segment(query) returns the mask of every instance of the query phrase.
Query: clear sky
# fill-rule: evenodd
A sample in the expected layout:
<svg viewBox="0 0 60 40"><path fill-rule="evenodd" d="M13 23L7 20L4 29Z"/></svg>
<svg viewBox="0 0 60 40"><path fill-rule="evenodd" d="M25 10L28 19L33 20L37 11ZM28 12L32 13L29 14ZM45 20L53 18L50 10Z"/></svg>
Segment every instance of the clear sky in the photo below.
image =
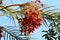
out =
<svg viewBox="0 0 60 40"><path fill-rule="evenodd" d="M34 33L32 33L30 37L32 38L36 38L31 40L44 40L46 39L42 38L42 35L45 34L41 31L43 30L47 30L47 29L42 23L42 26L37 29ZM14 24L12 20L5 16L1 16L0 19L0 27L1 25L4 26L14 26ZM57 7L55 8L60 8L60 0L41 0L41 2L50 6L55 5ZM19 4L24 3L29 1L31 0L12 0L12 2L11 4L11 0L3 0L5 5L13 4L17 4L16 3L18 4L21 3ZM17 26L18 26L17 22L16 25Z"/></svg>

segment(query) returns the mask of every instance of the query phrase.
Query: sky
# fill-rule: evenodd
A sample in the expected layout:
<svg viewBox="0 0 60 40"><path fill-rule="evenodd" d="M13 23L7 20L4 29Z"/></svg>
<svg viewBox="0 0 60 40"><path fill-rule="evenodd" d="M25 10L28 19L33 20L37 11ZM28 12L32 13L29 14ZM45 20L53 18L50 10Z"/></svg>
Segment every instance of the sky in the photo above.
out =
<svg viewBox="0 0 60 40"><path fill-rule="evenodd" d="M45 38L41 36L45 33L42 32L42 30L47 30L49 28L47 28L42 24L39 28L34 31L34 33L31 33L30 37L34 39L30 39L33 40L45 40L47 39L43 39ZM10 17L2 16L0 18L0 26L16 26L15 25L12 20L13 19L9 19L9 18ZM60 8L60 0L42 0L40 1L44 4L47 4L49 6L54 6L52 5L56 6L53 8ZM17 4L25 3L31 1L29 0L3 0L4 2L3 1L4 5ZM20 28L18 27L19 25L15 22L17 27ZM2 13L1 11L0 13ZM14 28L16 27L12 27ZM11 3L11 1L12 1L12 2Z"/></svg>

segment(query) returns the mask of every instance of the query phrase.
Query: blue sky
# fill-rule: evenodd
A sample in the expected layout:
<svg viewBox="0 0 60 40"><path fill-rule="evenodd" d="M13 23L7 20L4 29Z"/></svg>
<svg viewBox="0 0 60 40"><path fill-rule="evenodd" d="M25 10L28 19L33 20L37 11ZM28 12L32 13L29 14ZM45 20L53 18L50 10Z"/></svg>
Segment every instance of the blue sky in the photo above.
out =
<svg viewBox="0 0 60 40"><path fill-rule="evenodd" d="M32 33L30 37L32 38L36 38L32 40L44 40L46 39L42 38L42 36L44 33L40 31L44 30L48 30L47 29L42 23L42 26L37 29L36 30L34 33ZM3 26L14 26L14 24L12 20L5 16L1 16L0 19L0 25ZM41 0L41 2L50 6L55 5L55 8L60 8L60 0ZM19 4L24 3L29 1L31 0L12 0L12 2L11 4L11 0L3 0L5 5L14 4ZM17 24L16 22L16 26L20 26Z"/></svg>

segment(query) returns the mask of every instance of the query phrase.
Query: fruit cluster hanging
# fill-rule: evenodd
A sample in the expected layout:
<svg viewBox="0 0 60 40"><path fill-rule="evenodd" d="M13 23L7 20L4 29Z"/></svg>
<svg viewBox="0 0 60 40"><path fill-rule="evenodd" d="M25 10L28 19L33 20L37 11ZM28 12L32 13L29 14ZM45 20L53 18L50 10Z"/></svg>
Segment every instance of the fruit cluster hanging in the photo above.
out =
<svg viewBox="0 0 60 40"><path fill-rule="evenodd" d="M2 28L0 28L0 40L1 40L2 34Z"/></svg>
<svg viewBox="0 0 60 40"><path fill-rule="evenodd" d="M41 12L42 14L42 10L39 9L35 3L26 3L25 5L24 3L24 7L22 4L22 8L21 6L22 10L26 9L26 10L24 12L24 17L19 19L18 20L21 26L21 28L20 32L23 33L25 34L23 35L29 35L30 33L35 31L36 28L37 30L38 26L39 28L42 23L43 18L42 17ZM27 9L25 8L29 8Z"/></svg>
<svg viewBox="0 0 60 40"><path fill-rule="evenodd" d="M22 34L24 32L25 35L27 35L34 31L36 27L37 28L41 25L42 21L42 17L41 14L42 10L36 9L36 7L34 11L31 7L30 9L26 10L25 15L25 17L19 20L22 20L20 22L22 26L20 31L21 31Z"/></svg>

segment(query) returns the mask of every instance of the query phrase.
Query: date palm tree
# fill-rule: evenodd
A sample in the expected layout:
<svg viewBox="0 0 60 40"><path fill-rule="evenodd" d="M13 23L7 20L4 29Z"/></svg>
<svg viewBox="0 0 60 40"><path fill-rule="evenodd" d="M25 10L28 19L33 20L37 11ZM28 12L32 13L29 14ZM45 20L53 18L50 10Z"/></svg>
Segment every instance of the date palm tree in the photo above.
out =
<svg viewBox="0 0 60 40"><path fill-rule="evenodd" d="M12 5L4 6L2 5L0 7L0 11L3 12L3 14L0 14L0 16L7 16L8 17L9 14L9 18L13 19L13 21L15 24L16 25L15 21L17 21L18 24L19 24L19 20L18 20L20 18L20 19L23 18L24 15L26 14L24 14L26 9L29 9L31 5L31 7L33 7L34 10L34 7L37 7L38 6L39 9L42 10L41 16L42 15L43 18L43 21L42 24L44 24L44 26L48 27L48 30L44 30L42 32L45 32L46 34L43 35L42 37L45 37L45 39L47 39L47 40L54 40L54 39L57 40L57 39L60 40L59 36L60 37L60 13L59 10L60 10L60 8L57 8L55 9L54 6L47 6L47 5L43 5L43 4L39 3L38 4L34 2L28 2L28 3L24 3L24 4L12 4ZM17 29L14 29L12 28L12 29L10 28L10 29L6 29L7 28L1 27L4 31L7 32L7 34L11 35L13 38L12 40L14 39L15 40L14 38L16 38L16 40L24 40L22 38L19 38L20 36L19 37L14 33L18 31ZM19 8L18 9L13 9L13 7L15 7L15 6L19 6ZM26 40L29 40L29 38L26 37ZM11 32L11 31L15 31L15 32ZM58 36L56 36L57 34ZM14 6L12 7L12 6ZM44 6L42 7L42 6ZM21 25L20 26L21 27ZM52 9L53 8L53 9ZM11 29L11 30L10 29ZM17 31L16 31L17 30ZM55 37L56 36L56 37Z"/></svg>

